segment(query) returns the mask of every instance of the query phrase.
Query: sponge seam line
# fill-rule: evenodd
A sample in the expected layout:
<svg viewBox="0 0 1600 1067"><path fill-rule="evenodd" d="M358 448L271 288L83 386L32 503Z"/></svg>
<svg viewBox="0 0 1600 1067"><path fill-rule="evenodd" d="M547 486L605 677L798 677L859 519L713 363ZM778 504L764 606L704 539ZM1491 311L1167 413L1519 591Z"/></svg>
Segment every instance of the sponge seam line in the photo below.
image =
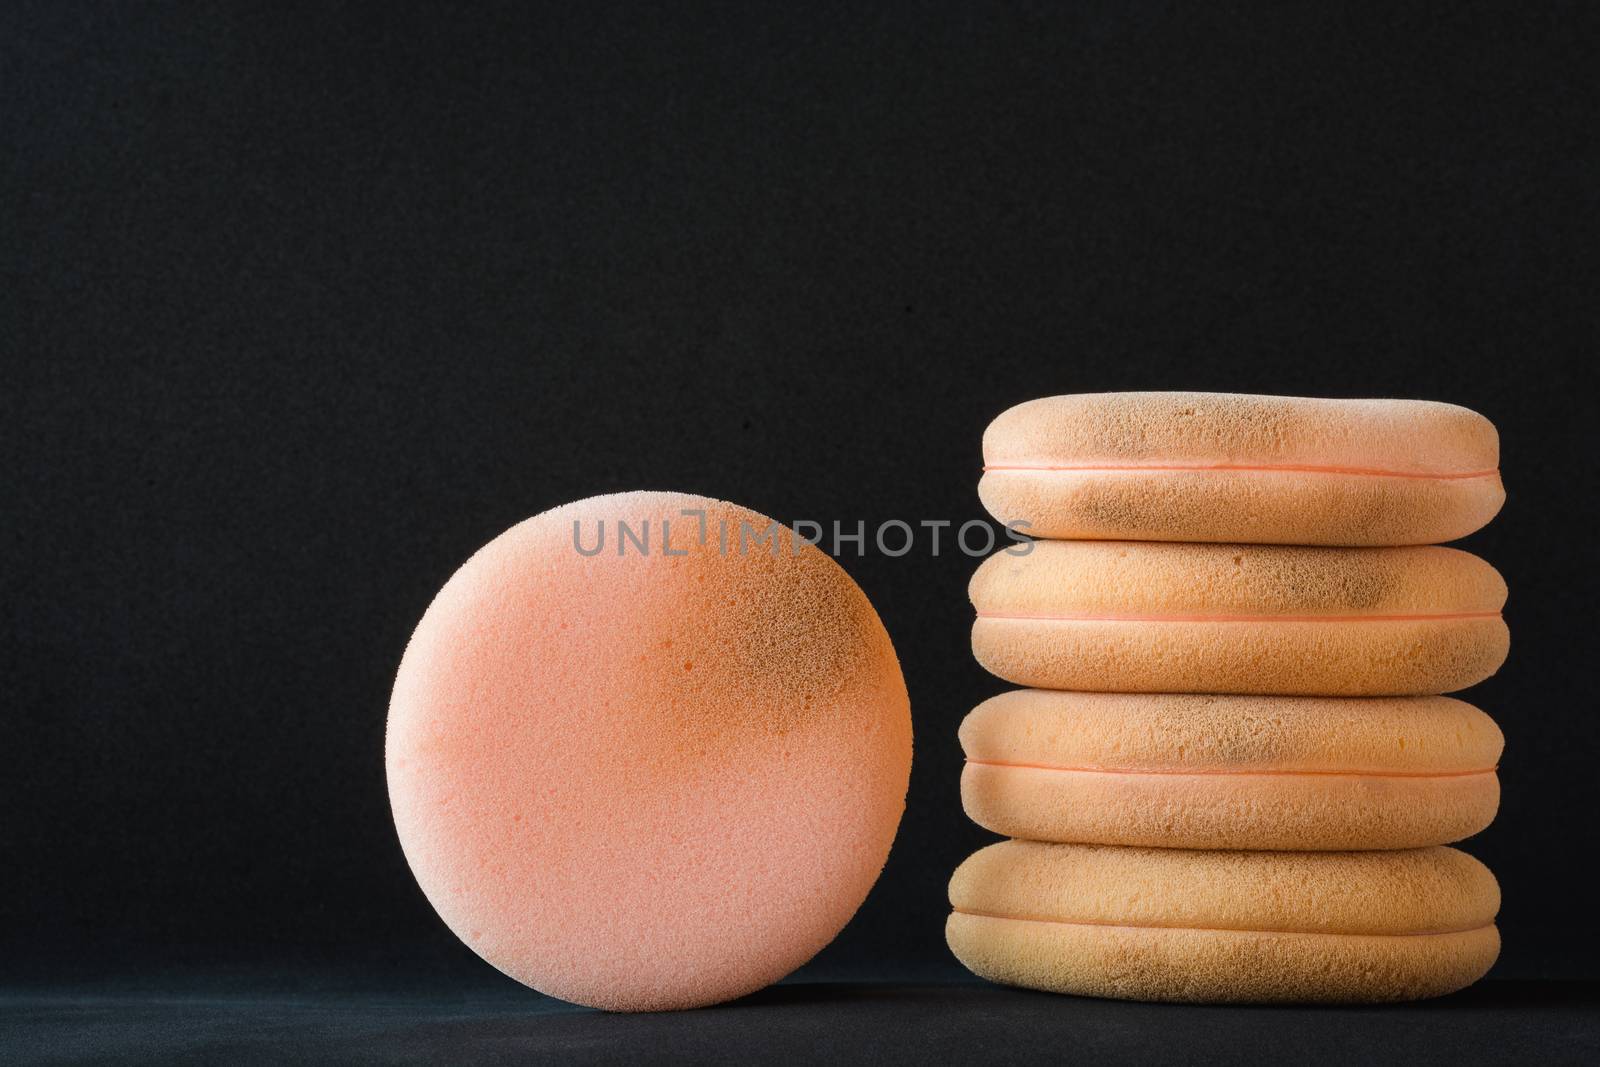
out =
<svg viewBox="0 0 1600 1067"><path fill-rule="evenodd" d="M1494 611L1374 615L1072 615L999 612L979 610L975 616L980 619L1023 621L1075 622L1206 623L1216 622L1263 623L1433 622L1501 618L1502 612Z"/></svg>
<svg viewBox="0 0 1600 1067"><path fill-rule="evenodd" d="M1466 472L1428 472L1316 465L1228 464L1076 465L1025 464L985 464L982 472L1151 473L1208 473L1212 472L1303 473L1345 476L1437 480L1470 480L1499 476L1499 468Z"/></svg>
<svg viewBox="0 0 1600 1067"><path fill-rule="evenodd" d="M1303 935L1342 937L1412 937L1445 936L1492 928L1495 924L1493 919L1473 926L1427 930L1396 932L1364 932L1288 929L1275 929L1185 925L1179 924L1140 924L1006 915L953 907L953 914L1007 921L1117 929L1215 932L1219 933Z"/></svg>
<svg viewBox="0 0 1600 1067"><path fill-rule="evenodd" d="M964 761L969 765L1005 768L1095 774L1150 776L1302 776L1421 779L1466 777L1497 773L1499 766L1455 771L1336 770L1300 769L1163 768L1130 769L1086 766L1065 766L969 758Z"/></svg>

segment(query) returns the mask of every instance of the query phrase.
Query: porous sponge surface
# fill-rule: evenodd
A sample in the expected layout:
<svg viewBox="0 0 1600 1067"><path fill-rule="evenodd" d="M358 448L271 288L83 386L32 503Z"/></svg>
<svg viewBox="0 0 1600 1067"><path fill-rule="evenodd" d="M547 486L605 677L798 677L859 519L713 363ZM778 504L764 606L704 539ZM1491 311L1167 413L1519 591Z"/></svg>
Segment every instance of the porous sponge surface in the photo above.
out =
<svg viewBox="0 0 1600 1067"><path fill-rule="evenodd" d="M1324 466L1440 474L1468 473L1496 469L1499 455L1498 435L1489 419L1454 404L1418 400L1308 398L1193 392L1122 392L1048 397L1021 403L998 416L984 432L983 451L987 463L1154 463L1163 461Z"/></svg>
<svg viewBox="0 0 1600 1067"><path fill-rule="evenodd" d="M1457 540L1484 526L1501 509L1505 494L1499 472L1463 479L1397 478L1348 473L1265 470L999 470L983 473L978 494L987 511L1002 523L1014 524L1031 536L1052 538L1214 542L1236 541L1338 546L1418 545Z"/></svg>
<svg viewBox="0 0 1600 1067"><path fill-rule="evenodd" d="M1161 770L1449 773L1495 768L1503 749L1503 734L1488 715L1464 701L1444 696L1352 698L1171 694L1126 694L1015 690L985 700L962 721L958 736L968 759L1021 764Z"/></svg>
<svg viewBox="0 0 1600 1067"><path fill-rule="evenodd" d="M1445 547L1331 548L1273 545L1039 541L1024 555L1002 550L981 563L969 585L969 596L980 613L1076 616L1355 616L1498 612L1507 600L1506 584L1494 567L1470 553Z"/></svg>
<svg viewBox="0 0 1600 1067"><path fill-rule="evenodd" d="M482 548L439 592L408 646L393 692L386 743L390 797L400 839L419 884L451 929L490 963L536 989L578 1003L620 1011L680 1008L719 1002L765 986L812 957L853 915L882 868L903 809L911 755L910 705L892 645L868 599L835 562L814 548L736 548L741 522L763 531L768 519L726 502L673 493L628 493L581 501L529 519ZM650 523L651 552L615 548L618 520L637 532ZM585 557L574 548L574 523L586 548L603 521L611 538L597 556ZM720 551L718 529L725 521L733 534L728 552ZM706 512L706 538L685 509ZM662 521L670 526L671 556L661 551Z"/></svg>
<svg viewBox="0 0 1600 1067"><path fill-rule="evenodd" d="M998 833L1036 840L1185 848L1338 850L1408 848L1459 841L1482 830L1493 819L1499 804L1499 786L1495 773L1428 778L1337 775L1261 775L1243 776L1107 773L969 764L960 779L963 808L974 822Z"/></svg>
<svg viewBox="0 0 1600 1067"><path fill-rule="evenodd" d="M1324 698L1080 693L1021 690L999 695L978 706L961 724L960 739L968 760L961 782L964 809L975 822L1001 834L1035 840L1194 848L1343 850L1407 848L1458 841L1488 826L1499 805L1496 765L1504 743L1500 731L1482 711L1451 698Z"/></svg>
<svg viewBox="0 0 1600 1067"><path fill-rule="evenodd" d="M973 652L982 665L1005 680L1030 687L1125 692L1186 692L1355 696L1445 693L1474 684L1497 670L1509 649L1509 632L1498 614L1506 598L1505 582L1492 567L1469 553L1441 547L1371 548L1315 548L1294 546L1043 541L1021 556L1004 549L980 565L968 589L979 616L973 628Z"/></svg>
<svg viewBox="0 0 1600 1067"><path fill-rule="evenodd" d="M1026 521L1034 536L1172 541L1248 541L1328 545L1428 544L1462 537L1490 521L1504 501L1495 428L1480 415L1455 405L1409 400L1338 400L1199 393L1110 393L1043 398L1002 412L984 434L985 473L978 489L985 506L1002 522Z"/></svg>
<svg viewBox="0 0 1600 1067"><path fill-rule="evenodd" d="M1361 1003L1403 1001L1439 996L1461 989L1483 978L1499 954L1500 940L1494 925L1453 933L1402 937L1215 930L1098 927L1029 922L954 913L947 919L947 941L957 958L978 976L999 983L1066 994L1136 1000L1205 1003Z"/></svg>
<svg viewBox="0 0 1600 1067"><path fill-rule="evenodd" d="M1470 929L1492 922L1501 902L1498 885L1486 867L1462 851L1441 847L1381 852L1277 852L1143 848L1007 841L986 847L964 861L950 882L950 902L957 911L1008 918L1097 924L1336 934L1406 935Z"/></svg>
<svg viewBox="0 0 1600 1067"><path fill-rule="evenodd" d="M947 940L958 958L978 975L1009 984L1084 995L1182 1001L1382 1001L1439 995L1468 985L1484 974L1498 954L1499 940L1492 921L1499 907L1499 888L1485 867L1454 849L1432 848L1393 852L1250 852L1123 848L1010 841L981 850L960 866L951 882Z"/></svg>

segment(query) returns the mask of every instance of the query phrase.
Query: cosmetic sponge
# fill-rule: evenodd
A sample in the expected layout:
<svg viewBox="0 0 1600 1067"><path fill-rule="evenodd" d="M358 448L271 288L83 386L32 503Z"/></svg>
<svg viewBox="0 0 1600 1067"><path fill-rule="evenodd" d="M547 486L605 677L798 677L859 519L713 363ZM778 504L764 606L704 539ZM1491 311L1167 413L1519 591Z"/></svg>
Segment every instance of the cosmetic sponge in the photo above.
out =
<svg viewBox="0 0 1600 1067"><path fill-rule="evenodd" d="M951 881L947 939L956 956L973 972L995 982L1056 992L1127 999L1192 1002L1378 1002L1434 997L1465 987L1483 976L1498 956L1500 941L1494 921L1501 900L1498 884L1481 862L1445 847L1392 851L1294 852L1137 848L1007 841L980 850L960 866Z"/></svg>
<svg viewBox="0 0 1600 1067"><path fill-rule="evenodd" d="M1047 538L1270 543L1360 546L1427 544L1466 536L1492 519L1504 501L1497 432L1485 417L1456 405L1414 400L1351 400L1182 392L1081 394L1037 399L1013 407L996 418L984 434L985 470L978 493L991 514L1005 523L1025 523L1028 534Z"/></svg>
<svg viewBox="0 0 1600 1067"><path fill-rule="evenodd" d="M1026 552L1004 549L981 564L968 587L977 616L972 635L974 655L985 668L1009 682L1032 687L1063 690L1356 696L1436 694L1466 688L1493 674L1506 659L1510 635L1501 615L1507 587L1495 568L1470 553L1443 547L1348 548L1137 542L1037 541Z"/></svg>
<svg viewBox="0 0 1600 1067"><path fill-rule="evenodd" d="M1487 715L1468 704L1443 696L1352 698L1175 694L1125 694L1018 690L990 698L968 715L959 732L967 760L961 784L964 809L977 824L1010 837L1044 841L1209 849L1328 850L1410 848L1450 843L1480 831L1492 821L1500 801L1496 768L1503 746L1501 731Z"/></svg>
<svg viewBox="0 0 1600 1067"><path fill-rule="evenodd" d="M868 599L836 562L764 517L726 502L676 493L639 492L589 498L528 519L484 546L446 583L422 618L399 667L389 714L386 757L392 812L406 857L425 895L449 927L482 958L524 984L567 1001L613 1010L678 1009L724 1001L761 988L803 964L834 937L860 906L886 860L904 805L912 753L908 697L891 641Z"/></svg>

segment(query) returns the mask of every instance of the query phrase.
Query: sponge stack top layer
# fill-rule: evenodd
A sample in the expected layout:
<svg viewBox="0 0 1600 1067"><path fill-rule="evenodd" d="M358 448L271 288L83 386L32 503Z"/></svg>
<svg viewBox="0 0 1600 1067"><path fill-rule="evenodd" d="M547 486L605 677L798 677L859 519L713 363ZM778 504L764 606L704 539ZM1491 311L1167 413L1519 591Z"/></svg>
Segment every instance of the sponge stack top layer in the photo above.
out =
<svg viewBox="0 0 1600 1067"><path fill-rule="evenodd" d="M1487 418L1457 405L1411 400L1349 400L1175 392L1082 394L1045 398L1017 405L997 417L984 434L985 473L978 489L986 507L1003 522L1029 522L1028 533L1047 537L1349 545L1421 544L1452 540L1483 526L1503 504L1497 432Z"/></svg>

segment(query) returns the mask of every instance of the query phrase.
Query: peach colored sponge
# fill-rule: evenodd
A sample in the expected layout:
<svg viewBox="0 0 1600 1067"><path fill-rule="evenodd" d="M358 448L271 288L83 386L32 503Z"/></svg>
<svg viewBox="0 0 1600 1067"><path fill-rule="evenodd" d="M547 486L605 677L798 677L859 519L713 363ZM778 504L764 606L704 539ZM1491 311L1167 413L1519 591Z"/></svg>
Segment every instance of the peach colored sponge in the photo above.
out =
<svg viewBox="0 0 1600 1067"><path fill-rule="evenodd" d="M868 599L835 562L815 548L737 546L741 521L762 532L770 520L726 502L673 493L630 493L584 500L531 518L480 549L446 584L421 620L399 668L387 723L387 774L394 817L407 860L429 900L456 935L497 968L540 991L582 1004L617 1010L681 1009L736 998L784 976L829 942L858 908L883 866L903 808L912 753L907 691L890 641ZM618 554L617 521L649 534L648 556L629 541ZM574 548L574 523L586 549L604 522L605 550L586 557ZM727 553L718 550L723 521L731 532ZM672 555L661 551L668 523Z"/></svg>
<svg viewBox="0 0 1600 1067"><path fill-rule="evenodd" d="M968 589L978 615L971 639L980 664L1008 682L1043 688L1124 692L1186 692L1357 696L1434 694L1465 688L1491 675L1505 659L1510 639L1501 614L1507 587L1495 569L1471 554L1442 547L1350 548L1136 542L1038 541L1026 555L1003 549L979 566Z"/></svg>
<svg viewBox="0 0 1600 1067"><path fill-rule="evenodd" d="M967 759L961 785L964 808L973 821L1000 834L1033 840L1190 848L1318 850L1409 848L1457 841L1488 826L1498 808L1499 786L1495 769L1503 744L1501 732L1481 710L1449 697L1334 698L1081 693L1021 690L998 695L978 706L962 723L960 737Z"/></svg>
<svg viewBox="0 0 1600 1067"><path fill-rule="evenodd" d="M1038 537L1342 545L1410 545L1452 540L1477 530L1494 516L1505 499L1498 466L1498 435L1488 419L1457 405L1411 400L1341 400L1206 393L1163 392L1084 394L1038 399L1013 407L996 418L984 435L985 471L978 490L987 509L1002 522L1026 521Z"/></svg>
<svg viewBox="0 0 1600 1067"><path fill-rule="evenodd" d="M1437 996L1480 979L1498 955L1499 888L1489 871L1470 856L1444 847L1382 852L1253 852L1131 848L1007 841L982 849L960 866L950 884L949 946L967 967L992 981L1052 991L1132 999L1204 1002L1325 1001L1388 1001Z"/></svg>

